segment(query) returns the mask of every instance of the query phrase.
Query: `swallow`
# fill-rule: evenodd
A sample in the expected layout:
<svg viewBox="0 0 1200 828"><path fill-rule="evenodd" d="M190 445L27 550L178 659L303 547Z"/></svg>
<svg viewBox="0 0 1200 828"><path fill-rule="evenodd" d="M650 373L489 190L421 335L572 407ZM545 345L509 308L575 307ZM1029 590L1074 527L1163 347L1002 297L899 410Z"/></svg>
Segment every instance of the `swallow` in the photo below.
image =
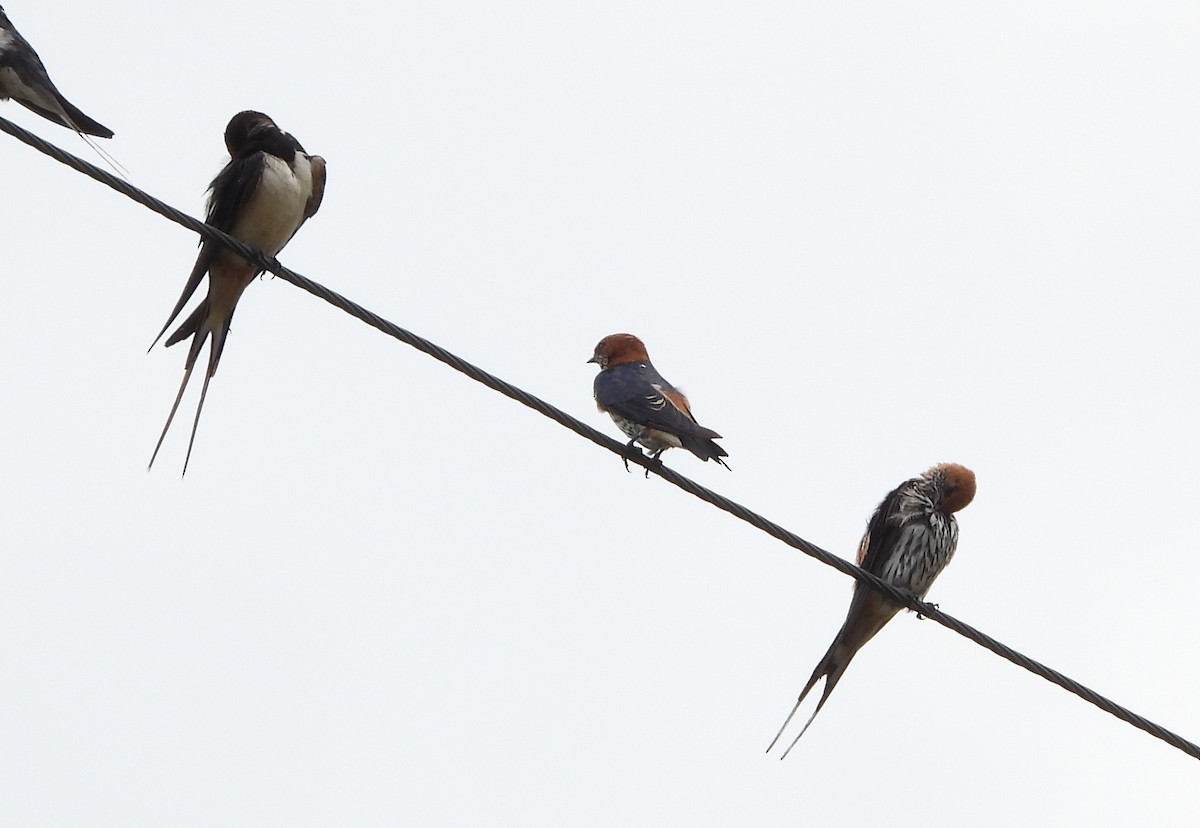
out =
<svg viewBox="0 0 1200 828"><path fill-rule="evenodd" d="M901 484L887 495L873 513L858 549L856 564L883 580L922 599L955 552L958 539L958 527L954 514L972 502L976 491L975 474L959 464L941 464ZM854 656L902 607L866 584L856 581L846 620L825 655L817 665L794 706L767 751L777 743L806 696L821 678L825 678L823 692L815 711L781 757L785 758L814 720Z"/></svg>
<svg viewBox="0 0 1200 828"><path fill-rule="evenodd" d="M51 80L38 54L18 31L0 6L0 100L12 99L45 118L80 133L103 138L112 138L114 132L88 116L68 101L59 91Z"/></svg>
<svg viewBox="0 0 1200 828"><path fill-rule="evenodd" d="M243 110L231 119L223 135L231 159L210 183L206 223L273 257L286 245L306 220L316 214L323 198L327 167L323 157L307 154L295 137L279 129L270 117L260 112ZM182 383L149 463L151 467L175 415L204 342L212 335L208 361L184 466L185 474L209 383L217 370L236 305L245 288L263 271L215 241L201 239L199 255L178 301L150 349L161 339L207 274L208 294L165 342L166 348L192 336Z"/></svg>
<svg viewBox="0 0 1200 828"><path fill-rule="evenodd" d="M721 435L698 424L685 395L661 376L651 363L645 346L638 337L628 334L614 334L601 339L588 362L601 367L594 381L594 398L599 410L608 414L630 441L629 448L639 443L650 450L652 459L657 459L668 448L685 448L704 461L712 459L729 469L723 458L729 454L715 442Z"/></svg>

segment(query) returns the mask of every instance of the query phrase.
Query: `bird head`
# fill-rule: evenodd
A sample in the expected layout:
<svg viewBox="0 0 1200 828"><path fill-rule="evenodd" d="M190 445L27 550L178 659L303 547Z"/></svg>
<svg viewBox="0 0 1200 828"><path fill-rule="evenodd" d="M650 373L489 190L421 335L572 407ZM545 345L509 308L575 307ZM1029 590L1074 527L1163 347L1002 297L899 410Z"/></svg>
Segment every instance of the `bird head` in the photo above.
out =
<svg viewBox="0 0 1200 828"><path fill-rule="evenodd" d="M598 364L601 369L632 362L650 362L645 346L639 338L630 334L620 333L607 336L598 343L591 358L586 362Z"/></svg>
<svg viewBox="0 0 1200 828"><path fill-rule="evenodd" d="M224 137L231 159L261 151L274 155L290 163L295 153L303 150L298 141L288 133L281 130L270 117L263 113L251 110L238 112L228 123Z"/></svg>
<svg viewBox="0 0 1200 828"><path fill-rule="evenodd" d="M938 464L926 472L923 476L932 483L941 493L940 504L943 511L949 514L959 511L971 503L976 493L976 476L970 469L955 463Z"/></svg>

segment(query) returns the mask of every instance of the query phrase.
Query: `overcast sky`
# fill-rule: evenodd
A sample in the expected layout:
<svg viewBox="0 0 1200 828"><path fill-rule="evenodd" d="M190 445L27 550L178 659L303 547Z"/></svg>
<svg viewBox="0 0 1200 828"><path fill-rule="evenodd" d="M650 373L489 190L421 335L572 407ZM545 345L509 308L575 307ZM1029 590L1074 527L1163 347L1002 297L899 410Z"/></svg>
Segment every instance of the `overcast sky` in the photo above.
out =
<svg viewBox="0 0 1200 828"><path fill-rule="evenodd" d="M732 472L675 450L667 465L850 558L873 508L894 485L943 460L977 472L977 500L960 514L959 553L928 596L948 612L1193 740L1200 739L1196 514L1200 120L1200 6L1184 3L302 3L7 0L4 7L71 101L117 133L105 146L143 189L195 215L226 156L221 133L237 110L259 108L329 162L325 204L279 257L287 265L616 436L591 399L593 345L614 331L639 334L660 372L687 391L700 422L723 434ZM196 386L151 472L145 467L181 376L185 348L147 351L195 260L196 236L2 134L1 474L0 479L0 822L9 825L852 825L1185 824L1200 808L1197 761L931 623L904 612L864 649L787 762L762 753L844 618L852 581L659 480L626 473L616 457L279 280L248 288L210 392L187 477L180 479ZM78 137L7 101L0 114L93 161Z"/></svg>

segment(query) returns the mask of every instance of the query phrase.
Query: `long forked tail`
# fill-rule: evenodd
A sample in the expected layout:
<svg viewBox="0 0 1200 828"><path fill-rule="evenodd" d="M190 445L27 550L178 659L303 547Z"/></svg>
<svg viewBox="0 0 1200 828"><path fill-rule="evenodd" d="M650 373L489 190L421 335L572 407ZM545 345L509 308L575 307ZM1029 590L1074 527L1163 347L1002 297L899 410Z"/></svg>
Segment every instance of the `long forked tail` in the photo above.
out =
<svg viewBox="0 0 1200 828"><path fill-rule="evenodd" d="M781 756L781 760L785 758L811 724L829 697L853 655L855 650L843 654L842 636L840 632L825 655L814 670L790 712L766 751L770 751L780 739L806 697L823 676L826 680L821 697L814 711L802 729Z"/></svg>
<svg viewBox="0 0 1200 828"><path fill-rule="evenodd" d="M170 427L199 356L199 352L211 333L212 338L205 376L193 424L182 474L185 476L210 381L217 369L230 327L231 315L210 331L208 327L208 301L202 302L179 330L168 340L167 345L173 344L191 332L193 337L185 367L185 374L167 420L154 451L148 469L152 466L157 454Z"/></svg>
<svg viewBox="0 0 1200 828"><path fill-rule="evenodd" d="M232 313L222 323L217 325L212 331L212 339L207 369L205 375L189 441L188 448L181 476L186 474L195 439L199 421L205 401L209 384L217 369L222 355L227 335L230 329Z"/></svg>
<svg viewBox="0 0 1200 828"><path fill-rule="evenodd" d="M216 363L219 358L219 347L216 333L214 333L214 339L211 349L210 368L206 371L196 412L194 419L184 464L181 476L185 476L187 470L195 439L199 421L206 397L210 381L216 369ZM225 338L222 333L219 339Z"/></svg>
<svg viewBox="0 0 1200 828"><path fill-rule="evenodd" d="M61 108L61 112L66 121L64 125L75 130L80 133L101 138L111 139L114 135L113 131L87 115L60 94L57 97L57 102Z"/></svg>
<svg viewBox="0 0 1200 828"><path fill-rule="evenodd" d="M168 431L171 425L191 376L194 366L194 360L186 366L184 376L169 414L155 447L154 451L147 467L148 472L151 469Z"/></svg>
<svg viewBox="0 0 1200 828"><path fill-rule="evenodd" d="M873 589L862 584L856 584L846 620L824 656L818 664L784 724L767 750L771 749L779 739L806 696L821 678L825 676L825 683L821 697L814 711L800 732L782 754L781 759L785 758L806 731L820 711L856 653L898 612L900 606L888 600Z"/></svg>
<svg viewBox="0 0 1200 828"><path fill-rule="evenodd" d="M103 161L121 177L128 180L129 171L110 154L96 143L91 136L99 138L113 138L113 132L85 114L64 97L57 90L52 88L40 103L20 98L13 99L25 107L47 119L76 132Z"/></svg>

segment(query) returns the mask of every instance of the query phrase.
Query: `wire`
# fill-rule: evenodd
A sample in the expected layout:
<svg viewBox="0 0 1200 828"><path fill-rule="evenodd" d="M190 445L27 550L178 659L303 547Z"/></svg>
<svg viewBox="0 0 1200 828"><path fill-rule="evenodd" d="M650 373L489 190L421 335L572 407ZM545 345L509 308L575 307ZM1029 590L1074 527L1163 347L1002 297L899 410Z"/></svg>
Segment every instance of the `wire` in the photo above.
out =
<svg viewBox="0 0 1200 828"><path fill-rule="evenodd" d="M1019 652L980 631L845 560L809 542L770 520L683 476L625 443L619 442L544 401L466 361L435 344L400 327L331 290L281 265L277 260L159 200L123 180L48 143L1 117L0 129L37 150L122 193L155 212L203 236L218 241L266 271L318 297L384 333L407 344L496 391L540 413L581 436L642 467L692 495L707 502L817 560L885 594L895 602L958 633L995 654L1039 676L1133 726L1200 760L1199 746L1112 701L1059 672Z"/></svg>

